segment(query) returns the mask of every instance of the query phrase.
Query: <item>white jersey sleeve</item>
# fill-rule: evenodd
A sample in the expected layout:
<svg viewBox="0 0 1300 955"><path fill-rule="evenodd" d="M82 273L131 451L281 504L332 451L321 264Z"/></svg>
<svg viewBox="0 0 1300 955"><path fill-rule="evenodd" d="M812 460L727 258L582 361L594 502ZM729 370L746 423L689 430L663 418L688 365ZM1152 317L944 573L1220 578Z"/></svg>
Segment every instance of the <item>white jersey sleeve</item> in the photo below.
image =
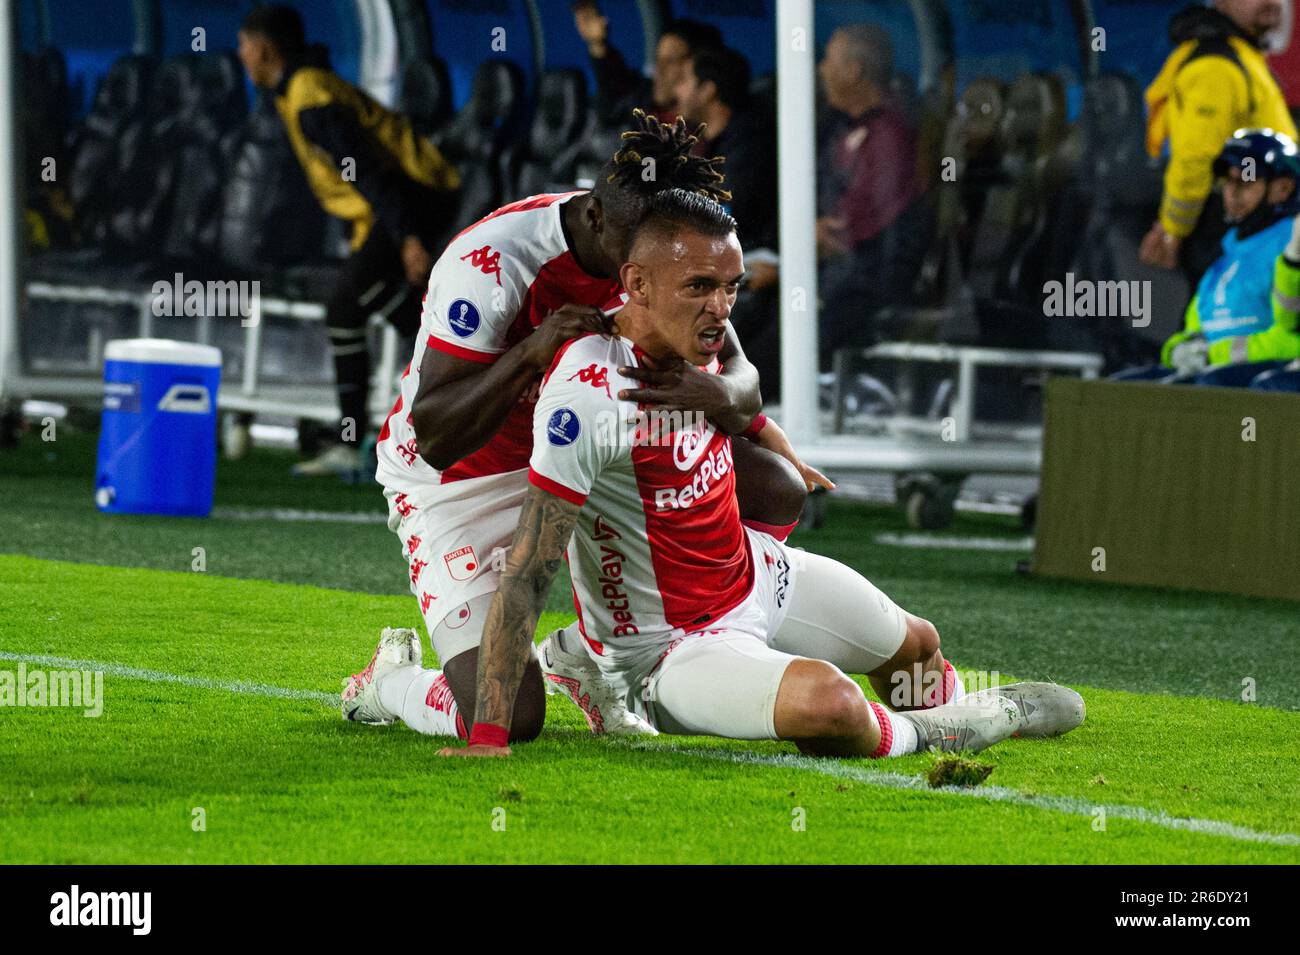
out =
<svg viewBox="0 0 1300 955"><path fill-rule="evenodd" d="M530 459L529 482L574 504L583 505L601 473L627 451L623 416L636 406L613 398L617 388L628 386L615 372L621 359L617 345L596 334L575 340L560 354L541 390L534 413L532 454Z"/></svg>
<svg viewBox="0 0 1300 955"><path fill-rule="evenodd" d="M490 363L507 350L507 333L517 316L532 277L524 275L488 241L493 236L480 234L488 230L477 228L460 235L449 245L432 269L423 305L422 321L425 331L430 337L429 346L468 360Z"/></svg>

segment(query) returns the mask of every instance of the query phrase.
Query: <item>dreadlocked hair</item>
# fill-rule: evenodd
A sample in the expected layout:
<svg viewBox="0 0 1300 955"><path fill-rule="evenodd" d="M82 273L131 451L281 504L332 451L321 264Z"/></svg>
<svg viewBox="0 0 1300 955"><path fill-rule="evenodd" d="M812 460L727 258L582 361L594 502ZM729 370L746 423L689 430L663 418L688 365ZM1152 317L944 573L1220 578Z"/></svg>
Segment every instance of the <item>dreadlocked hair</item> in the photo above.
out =
<svg viewBox="0 0 1300 955"><path fill-rule="evenodd" d="M672 125L665 124L638 108L633 111L633 128L621 133L621 145L607 165L606 181L623 195L643 203L659 192L670 189L682 189L719 202L731 201L731 193L723 187L725 177L718 167L725 161L725 157L703 158L692 153L706 127L703 123L692 133L680 115ZM654 171L647 177L647 168Z"/></svg>

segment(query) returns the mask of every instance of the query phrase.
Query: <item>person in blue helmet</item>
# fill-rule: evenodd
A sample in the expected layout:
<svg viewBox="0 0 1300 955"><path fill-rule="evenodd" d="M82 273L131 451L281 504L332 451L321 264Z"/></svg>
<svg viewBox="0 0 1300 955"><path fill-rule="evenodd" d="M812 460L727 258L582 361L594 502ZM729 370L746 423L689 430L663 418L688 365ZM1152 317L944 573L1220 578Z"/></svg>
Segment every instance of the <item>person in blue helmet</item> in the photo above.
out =
<svg viewBox="0 0 1300 955"><path fill-rule="evenodd" d="M1221 183L1228 231L1221 244L1221 254L1204 273L1186 311L1184 328L1164 343L1160 366L1119 374L1124 379L1161 379L1223 385L1247 385L1255 376L1300 357L1300 195L1300 154L1290 137L1269 129L1241 129L1226 142L1212 168Z"/></svg>

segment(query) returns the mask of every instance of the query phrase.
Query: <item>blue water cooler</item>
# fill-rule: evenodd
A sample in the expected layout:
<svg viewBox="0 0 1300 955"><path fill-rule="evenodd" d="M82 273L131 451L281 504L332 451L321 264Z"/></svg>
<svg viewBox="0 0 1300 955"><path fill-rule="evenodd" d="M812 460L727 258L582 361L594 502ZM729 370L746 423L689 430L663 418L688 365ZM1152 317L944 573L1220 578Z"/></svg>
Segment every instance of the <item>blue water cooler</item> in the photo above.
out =
<svg viewBox="0 0 1300 955"><path fill-rule="evenodd" d="M97 463L95 501L100 510L112 513L146 513L185 516L207 516L212 508L216 461L217 398L221 369L220 350L211 346L160 339L113 340L107 344L104 377L105 392Z"/></svg>

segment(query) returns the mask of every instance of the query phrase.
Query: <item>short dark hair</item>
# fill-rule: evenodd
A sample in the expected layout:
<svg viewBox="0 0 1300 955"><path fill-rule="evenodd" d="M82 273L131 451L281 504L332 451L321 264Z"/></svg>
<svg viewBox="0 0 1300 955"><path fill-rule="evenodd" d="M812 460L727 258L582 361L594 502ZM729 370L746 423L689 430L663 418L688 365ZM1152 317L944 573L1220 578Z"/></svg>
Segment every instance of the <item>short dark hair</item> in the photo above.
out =
<svg viewBox="0 0 1300 955"><path fill-rule="evenodd" d="M723 39L720 31L716 26L689 19L679 18L668 21L661 30L661 35L671 35L679 37L686 43L689 55L703 49L717 49L723 47Z"/></svg>
<svg viewBox="0 0 1300 955"><path fill-rule="evenodd" d="M291 59L302 53L306 46L304 23L300 14L295 8L282 4L257 5L246 15L240 27L241 31L262 36L268 39L283 58Z"/></svg>
<svg viewBox="0 0 1300 955"><path fill-rule="evenodd" d="M726 47L715 49L702 49L696 52L692 58L694 73L699 83L714 82L718 99L733 111L743 110L749 103L749 89L752 75L748 60L737 51Z"/></svg>
<svg viewBox="0 0 1300 955"><path fill-rule="evenodd" d="M649 229L661 229L671 235L683 230L716 237L726 236L736 231L737 222L718 201L708 196L682 188L672 188L657 193L646 202L644 212L629 238L629 251L642 231Z"/></svg>

